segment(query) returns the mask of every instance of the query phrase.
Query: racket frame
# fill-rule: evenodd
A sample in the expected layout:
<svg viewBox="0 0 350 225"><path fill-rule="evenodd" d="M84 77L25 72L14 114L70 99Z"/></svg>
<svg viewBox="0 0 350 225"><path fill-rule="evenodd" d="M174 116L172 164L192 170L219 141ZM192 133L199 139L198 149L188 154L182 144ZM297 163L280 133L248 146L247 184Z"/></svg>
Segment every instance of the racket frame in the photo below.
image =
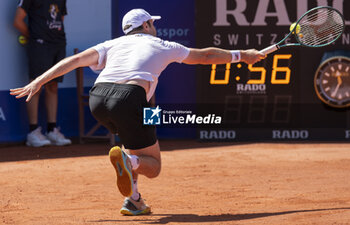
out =
<svg viewBox="0 0 350 225"><path fill-rule="evenodd" d="M332 7L328 6L320 6L311 9L304 13L298 20L292 31L276 44L268 47L260 51L260 52L265 54L269 54L281 48L282 47L296 46L315 47L323 47L331 44L338 40L339 38L343 33L345 29L345 22L342 14L336 9ZM320 45L311 45L303 44L299 39L298 34L296 34L295 30L296 30L299 23L303 18L311 12L322 8L326 8L331 9L335 11L341 16L343 25L342 28L342 32L340 32L338 36L330 42ZM297 43L292 43L282 44L287 38L293 34L293 32Z"/></svg>

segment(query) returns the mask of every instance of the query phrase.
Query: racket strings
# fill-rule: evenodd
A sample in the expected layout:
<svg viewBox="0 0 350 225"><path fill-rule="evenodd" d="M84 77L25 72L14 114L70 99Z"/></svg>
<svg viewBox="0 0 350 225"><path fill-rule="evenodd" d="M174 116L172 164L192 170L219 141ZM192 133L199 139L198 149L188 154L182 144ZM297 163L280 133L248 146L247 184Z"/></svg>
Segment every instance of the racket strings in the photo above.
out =
<svg viewBox="0 0 350 225"><path fill-rule="evenodd" d="M344 27L340 24L334 23L327 21L329 22L323 23L322 24L322 25L315 26L314 24L310 29L310 25L305 26L307 28L303 27L305 29L301 29L301 35L299 35L299 39L305 44L312 45L317 45L324 44L330 42L338 37L338 35L342 32L343 28Z"/></svg>
<svg viewBox="0 0 350 225"><path fill-rule="evenodd" d="M339 27L333 26L335 27L331 27L332 31L330 31L330 30L323 33L322 36L317 35L312 32L308 34L303 33L302 32L303 36L299 36L299 40L300 40L304 43L310 45L319 45L327 43L332 41L338 37L339 33L341 33L342 29L342 25L341 27L337 26ZM339 30L339 32L334 32L334 30Z"/></svg>
<svg viewBox="0 0 350 225"><path fill-rule="evenodd" d="M310 14L306 14L299 22L300 27L300 31L298 32L297 37L301 43L307 45L312 46L323 45L331 42L338 38L338 37L343 31L344 23L341 15L337 11L327 8L323 8L310 12Z"/></svg>
<svg viewBox="0 0 350 225"><path fill-rule="evenodd" d="M324 36L330 33L334 33L335 34L337 30L342 30L342 24L336 23L333 22L335 21L329 20L327 21L322 23L321 25L317 24L308 24L304 25L303 23L301 31L306 35L309 33L314 35L320 37Z"/></svg>
<svg viewBox="0 0 350 225"><path fill-rule="evenodd" d="M333 30L325 32L321 35L318 35L313 32L308 33L310 34L304 34L303 32L303 37L299 36L299 40L301 40L304 44L316 46L317 45L325 44L329 42L331 42L338 37L338 35L342 32L343 28L338 26L339 27L334 26L334 27L329 28Z"/></svg>

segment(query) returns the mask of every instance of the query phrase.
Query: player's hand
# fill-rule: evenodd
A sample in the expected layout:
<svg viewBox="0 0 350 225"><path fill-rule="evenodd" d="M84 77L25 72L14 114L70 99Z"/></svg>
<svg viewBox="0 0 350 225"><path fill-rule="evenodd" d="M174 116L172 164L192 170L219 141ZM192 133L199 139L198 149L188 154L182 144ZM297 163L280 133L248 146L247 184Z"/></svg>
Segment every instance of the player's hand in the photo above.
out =
<svg viewBox="0 0 350 225"><path fill-rule="evenodd" d="M247 64L254 64L260 61L265 58L266 58L266 55L262 53L255 49L251 49L247 50L241 50L241 61L245 62Z"/></svg>
<svg viewBox="0 0 350 225"><path fill-rule="evenodd" d="M41 86L41 85L34 81L23 87L14 89L10 89L10 95L15 95L17 99L18 98L21 98L27 96L26 102L29 102L32 97L40 90Z"/></svg>

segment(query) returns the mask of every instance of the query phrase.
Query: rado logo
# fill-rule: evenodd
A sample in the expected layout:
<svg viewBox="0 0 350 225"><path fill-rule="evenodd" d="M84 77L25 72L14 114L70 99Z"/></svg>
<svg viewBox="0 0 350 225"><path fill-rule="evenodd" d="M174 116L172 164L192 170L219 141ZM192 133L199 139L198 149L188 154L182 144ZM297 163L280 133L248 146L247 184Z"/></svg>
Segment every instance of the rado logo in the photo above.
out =
<svg viewBox="0 0 350 225"><path fill-rule="evenodd" d="M309 132L306 130L273 130L272 133L272 138L275 139L308 139L309 135Z"/></svg>
<svg viewBox="0 0 350 225"><path fill-rule="evenodd" d="M199 132L199 136L201 140L224 140L235 139L236 137L236 132L233 130L202 130Z"/></svg>
<svg viewBox="0 0 350 225"><path fill-rule="evenodd" d="M237 94L248 93L265 93L266 89L266 85L264 84L238 84L236 85L237 89Z"/></svg>
<svg viewBox="0 0 350 225"><path fill-rule="evenodd" d="M266 26L267 24L265 20L268 17L273 17L277 18L276 26L288 26L292 23L290 20L290 16L285 3L288 0L259 0L256 11L253 21L249 22L246 17L245 12L248 7L248 2L250 3L253 1L243 0L216 0L216 19L213 25L216 26L231 26L228 20L228 16L233 16L238 26ZM296 6L297 11L296 18L300 18L304 13L310 9L308 6L309 0L296 0ZM343 14L344 2L345 0L333 0L331 6L337 9ZM328 6L328 1L326 0L317 0L317 6ZM232 10L228 8L228 2L234 2L236 7ZM268 9L269 5L273 5L275 10L270 12ZM350 21L345 21L346 25L350 25Z"/></svg>

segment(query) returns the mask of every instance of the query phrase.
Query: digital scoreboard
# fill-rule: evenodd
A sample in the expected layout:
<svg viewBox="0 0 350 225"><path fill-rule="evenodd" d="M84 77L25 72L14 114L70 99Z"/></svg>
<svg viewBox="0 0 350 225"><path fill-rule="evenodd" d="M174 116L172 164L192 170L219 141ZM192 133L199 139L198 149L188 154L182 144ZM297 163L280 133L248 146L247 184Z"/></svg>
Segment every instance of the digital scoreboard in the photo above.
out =
<svg viewBox="0 0 350 225"><path fill-rule="evenodd" d="M197 93L198 111L203 114L213 113L223 117L221 125L211 125L198 127L198 139L205 140L266 141L305 140L340 141L350 140L350 112L349 108L350 96L350 30L347 24L344 34L334 45L322 48L292 47L281 49L269 55L265 60L253 65L238 63L222 65L205 65L197 67ZM214 0L206 1L196 0L196 41L197 47L202 48L212 46L227 49L245 49L254 48L260 50L278 41L289 33L289 25L297 20L302 13L318 5L321 1L303 1L263 0L259 1L237 0ZM350 2L342 1L323 1L330 6L336 7L345 14L350 14L344 10L350 7ZM350 15L344 15L348 25L350 20Z"/></svg>

